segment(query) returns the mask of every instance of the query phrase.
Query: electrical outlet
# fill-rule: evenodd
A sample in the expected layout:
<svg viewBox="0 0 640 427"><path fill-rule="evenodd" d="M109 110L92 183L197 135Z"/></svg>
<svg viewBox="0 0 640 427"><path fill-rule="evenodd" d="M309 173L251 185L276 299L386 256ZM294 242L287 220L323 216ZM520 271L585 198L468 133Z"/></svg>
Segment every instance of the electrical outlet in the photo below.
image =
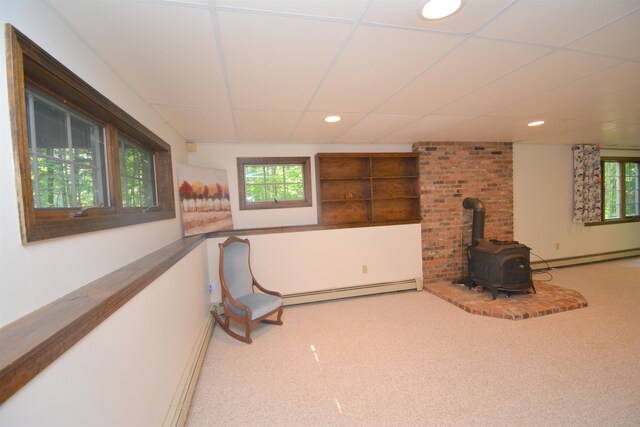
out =
<svg viewBox="0 0 640 427"><path fill-rule="evenodd" d="M560 244L558 243L555 244L555 249L558 250L560 249Z"/></svg>
<svg viewBox="0 0 640 427"><path fill-rule="evenodd" d="M362 272L363 274L367 274L368 272L368 266L366 265L362 265Z"/></svg>

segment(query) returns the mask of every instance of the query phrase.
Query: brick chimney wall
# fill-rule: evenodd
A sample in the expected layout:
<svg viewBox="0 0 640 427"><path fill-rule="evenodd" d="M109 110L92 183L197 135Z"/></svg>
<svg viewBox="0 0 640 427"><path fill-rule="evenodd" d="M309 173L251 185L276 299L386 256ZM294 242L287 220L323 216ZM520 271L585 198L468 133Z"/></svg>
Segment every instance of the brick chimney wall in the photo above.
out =
<svg viewBox="0 0 640 427"><path fill-rule="evenodd" d="M462 208L462 200L467 197L479 198L486 208L485 239L513 240L513 182L512 143L424 142L420 142L413 145L413 151L420 153L420 189L421 193L423 278L425 283L450 282L467 275L467 245L471 243L472 210Z"/></svg>

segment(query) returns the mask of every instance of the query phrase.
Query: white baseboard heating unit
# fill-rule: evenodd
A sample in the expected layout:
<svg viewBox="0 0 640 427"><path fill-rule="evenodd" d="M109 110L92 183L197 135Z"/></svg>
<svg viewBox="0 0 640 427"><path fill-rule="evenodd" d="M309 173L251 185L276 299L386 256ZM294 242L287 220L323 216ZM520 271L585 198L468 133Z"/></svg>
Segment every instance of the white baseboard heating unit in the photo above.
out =
<svg viewBox="0 0 640 427"><path fill-rule="evenodd" d="M604 253L554 259L550 259L546 261L532 261L531 266L533 270L537 270L544 269L548 267L554 268L555 267L560 267L577 265L596 262L613 260L626 258L640 256L640 248L635 248L631 249Z"/></svg>
<svg viewBox="0 0 640 427"><path fill-rule="evenodd" d="M422 290L423 286L422 277L412 279L390 282L370 284L348 287L330 289L283 295L284 305L290 305L330 300L360 296L408 290Z"/></svg>

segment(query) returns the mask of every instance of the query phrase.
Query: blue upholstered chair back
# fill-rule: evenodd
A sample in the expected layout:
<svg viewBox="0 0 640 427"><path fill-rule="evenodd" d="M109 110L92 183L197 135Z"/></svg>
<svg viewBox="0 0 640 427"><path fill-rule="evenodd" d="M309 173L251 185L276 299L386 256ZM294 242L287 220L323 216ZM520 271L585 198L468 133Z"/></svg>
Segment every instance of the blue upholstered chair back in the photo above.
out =
<svg viewBox="0 0 640 427"><path fill-rule="evenodd" d="M223 265L223 272L224 280L230 293L235 300L245 295L252 293L252 278L249 265L249 244L241 242L233 242L224 248Z"/></svg>

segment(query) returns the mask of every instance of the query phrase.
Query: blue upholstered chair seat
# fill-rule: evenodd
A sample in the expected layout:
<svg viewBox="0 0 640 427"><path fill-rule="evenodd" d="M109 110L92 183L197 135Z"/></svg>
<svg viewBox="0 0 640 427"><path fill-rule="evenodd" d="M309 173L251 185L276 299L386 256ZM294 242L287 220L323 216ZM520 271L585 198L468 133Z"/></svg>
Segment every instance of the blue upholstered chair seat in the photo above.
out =
<svg viewBox="0 0 640 427"><path fill-rule="evenodd" d="M251 311L251 321L275 310L282 305L282 299L276 296L259 293L251 293L237 298L237 301L241 304L247 306ZM229 304L229 308L235 313L239 315L244 315L244 312L231 304Z"/></svg>

